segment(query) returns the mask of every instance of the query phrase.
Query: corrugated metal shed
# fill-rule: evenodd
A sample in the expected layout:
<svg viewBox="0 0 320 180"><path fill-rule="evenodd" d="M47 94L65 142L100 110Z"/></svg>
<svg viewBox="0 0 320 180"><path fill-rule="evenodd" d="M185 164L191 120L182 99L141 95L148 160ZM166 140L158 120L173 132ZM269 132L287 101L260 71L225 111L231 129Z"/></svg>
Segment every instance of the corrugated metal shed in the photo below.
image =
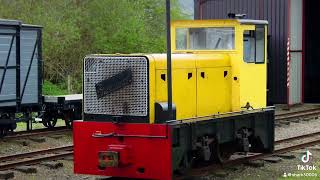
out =
<svg viewBox="0 0 320 180"><path fill-rule="evenodd" d="M286 85L287 77L287 67L286 56L288 28L288 0L195 0L195 19L223 19L228 18L228 13L232 13L247 14L247 19L268 20L269 22L269 30L268 34L270 35L269 46L270 53L269 53L268 76L268 86L269 90L268 95L268 101L272 103L287 103L287 89Z"/></svg>

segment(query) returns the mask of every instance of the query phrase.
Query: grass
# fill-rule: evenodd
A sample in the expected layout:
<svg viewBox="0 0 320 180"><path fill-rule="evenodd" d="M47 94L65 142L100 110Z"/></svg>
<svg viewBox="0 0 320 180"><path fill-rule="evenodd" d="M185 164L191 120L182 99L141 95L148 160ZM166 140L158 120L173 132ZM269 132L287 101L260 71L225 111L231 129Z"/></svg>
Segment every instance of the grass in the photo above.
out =
<svg viewBox="0 0 320 180"><path fill-rule="evenodd" d="M62 88L58 85L54 84L53 83L49 81L45 81L42 89L43 93L43 95L64 95L68 94L68 91L67 90Z"/></svg>
<svg viewBox="0 0 320 180"><path fill-rule="evenodd" d="M42 91L43 95L50 95L54 96L61 95L65 95L69 92L61 87L63 86L54 84L52 82L45 80L43 86ZM26 130L27 124L24 122L19 122L18 124L17 122L17 127L15 131L22 131ZM32 125L32 129L38 129L45 128L45 126L40 122L34 122ZM65 122L63 120L59 119L56 126L65 126ZM15 115L18 118L20 118L24 115L21 113L19 113ZM37 113L35 113L34 112L33 117L34 119L37 115Z"/></svg>
<svg viewBox="0 0 320 180"><path fill-rule="evenodd" d="M18 124L17 122L17 127L15 131L25 131L26 129L26 123L24 122L19 122ZM41 122L37 122L32 124L32 129L39 129L46 128ZM65 126L65 124L64 120L60 119L58 119L56 126L57 127L61 126Z"/></svg>

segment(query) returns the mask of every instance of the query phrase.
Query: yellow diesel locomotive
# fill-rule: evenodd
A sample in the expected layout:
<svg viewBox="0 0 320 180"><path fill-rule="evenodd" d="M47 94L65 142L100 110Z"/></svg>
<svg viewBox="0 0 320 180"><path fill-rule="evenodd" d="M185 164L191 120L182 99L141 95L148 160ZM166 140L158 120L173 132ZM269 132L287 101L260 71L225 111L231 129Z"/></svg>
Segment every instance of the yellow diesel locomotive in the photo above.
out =
<svg viewBox="0 0 320 180"><path fill-rule="evenodd" d="M229 19L227 20L194 20L176 21L171 25L173 50L172 59L172 90L174 117L169 120L167 96L167 63L165 54L139 54L89 55L84 59L83 102L84 120L74 122L74 156L76 173L147 179L171 179L174 172L205 162L222 162L235 152L269 152L274 150L274 108L266 106L267 59L266 55L267 35L267 21L240 19Z"/></svg>

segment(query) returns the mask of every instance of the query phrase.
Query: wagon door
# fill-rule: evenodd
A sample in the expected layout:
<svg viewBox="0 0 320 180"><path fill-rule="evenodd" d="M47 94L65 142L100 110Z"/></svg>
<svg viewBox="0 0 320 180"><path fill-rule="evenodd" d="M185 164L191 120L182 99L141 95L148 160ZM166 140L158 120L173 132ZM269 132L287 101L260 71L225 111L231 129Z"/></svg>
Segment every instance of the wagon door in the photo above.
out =
<svg viewBox="0 0 320 180"><path fill-rule="evenodd" d="M20 92L21 102L22 106L36 104L38 104L40 100L41 88L41 56L40 52L41 44L41 29L31 28L27 27L23 27L21 31L21 54L20 71L21 75L20 87L21 85Z"/></svg>
<svg viewBox="0 0 320 180"><path fill-rule="evenodd" d="M19 89L16 82L19 82L16 76L17 68L17 47L19 40L17 42L17 28L13 27L1 27L0 25L0 107L2 107L15 106L17 102L17 89Z"/></svg>

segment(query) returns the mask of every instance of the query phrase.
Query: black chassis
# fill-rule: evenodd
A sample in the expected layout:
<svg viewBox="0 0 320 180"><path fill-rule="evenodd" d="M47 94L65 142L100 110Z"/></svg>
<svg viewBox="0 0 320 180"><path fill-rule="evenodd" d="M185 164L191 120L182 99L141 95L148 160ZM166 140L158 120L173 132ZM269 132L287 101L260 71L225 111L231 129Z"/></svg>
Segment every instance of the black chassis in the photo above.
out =
<svg viewBox="0 0 320 180"><path fill-rule="evenodd" d="M70 100L66 100L65 97L61 96L62 97L57 97L57 101L55 102L46 102L45 100L45 96L43 96L43 101L42 112L40 116L40 117L45 118L61 119L73 121L73 120L77 120L82 119L82 99Z"/></svg>
<svg viewBox="0 0 320 180"><path fill-rule="evenodd" d="M274 149L274 107L268 107L268 108L217 115L191 119L180 121L175 120L167 122L172 130L172 163L174 171L212 162L217 162L221 163L221 156L228 154L230 155L236 152L246 152L265 153L272 152ZM208 153L209 152L210 156L205 157ZM249 134L244 133L242 132L249 132Z"/></svg>

